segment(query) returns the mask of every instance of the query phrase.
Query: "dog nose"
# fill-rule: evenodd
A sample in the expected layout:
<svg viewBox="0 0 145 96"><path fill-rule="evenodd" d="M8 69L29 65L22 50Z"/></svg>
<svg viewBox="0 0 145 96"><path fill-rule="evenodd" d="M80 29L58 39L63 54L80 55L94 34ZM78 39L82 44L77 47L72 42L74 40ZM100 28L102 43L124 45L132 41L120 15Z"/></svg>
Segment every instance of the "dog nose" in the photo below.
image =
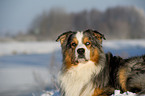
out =
<svg viewBox="0 0 145 96"><path fill-rule="evenodd" d="M84 48L80 48L77 50L78 54L83 55L85 53L85 49Z"/></svg>

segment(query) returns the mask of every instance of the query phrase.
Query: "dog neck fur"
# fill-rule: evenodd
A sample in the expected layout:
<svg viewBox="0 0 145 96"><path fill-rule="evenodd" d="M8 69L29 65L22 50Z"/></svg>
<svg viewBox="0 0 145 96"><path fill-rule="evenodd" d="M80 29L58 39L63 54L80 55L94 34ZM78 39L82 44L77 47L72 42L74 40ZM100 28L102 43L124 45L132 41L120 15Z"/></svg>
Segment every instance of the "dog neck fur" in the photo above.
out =
<svg viewBox="0 0 145 96"><path fill-rule="evenodd" d="M60 77L60 81L61 85L60 85L62 89L65 93L65 96L89 96L93 93L95 88L94 89L93 82L90 82L93 77L94 73L95 75L98 74L99 74L102 69L103 69L101 65L97 64L99 65L95 65L94 62L90 61L89 61L85 64L78 64L78 65L76 68L75 66L68 70L67 72L61 73ZM83 91L82 89L85 87L85 88Z"/></svg>

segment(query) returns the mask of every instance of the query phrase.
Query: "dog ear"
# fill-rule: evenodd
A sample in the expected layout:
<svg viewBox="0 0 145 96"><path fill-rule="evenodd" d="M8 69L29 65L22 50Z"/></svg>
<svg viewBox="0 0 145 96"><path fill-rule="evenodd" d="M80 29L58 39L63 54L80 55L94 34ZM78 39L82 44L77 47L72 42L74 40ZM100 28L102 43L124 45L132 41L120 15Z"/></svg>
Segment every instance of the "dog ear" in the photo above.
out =
<svg viewBox="0 0 145 96"><path fill-rule="evenodd" d="M87 31L92 32L93 32L93 35L100 41L101 45L102 43L103 38L105 41L106 39L103 34L102 34L99 32L95 30L88 29Z"/></svg>
<svg viewBox="0 0 145 96"><path fill-rule="evenodd" d="M68 32L63 33L59 36L58 37L56 40L58 43L60 41L61 44L63 44L67 37L71 36L69 35L73 33L72 31L68 31Z"/></svg>
<svg viewBox="0 0 145 96"><path fill-rule="evenodd" d="M101 43L102 44L103 39L106 40L105 36L99 32L95 30L96 31L93 31L95 36Z"/></svg>

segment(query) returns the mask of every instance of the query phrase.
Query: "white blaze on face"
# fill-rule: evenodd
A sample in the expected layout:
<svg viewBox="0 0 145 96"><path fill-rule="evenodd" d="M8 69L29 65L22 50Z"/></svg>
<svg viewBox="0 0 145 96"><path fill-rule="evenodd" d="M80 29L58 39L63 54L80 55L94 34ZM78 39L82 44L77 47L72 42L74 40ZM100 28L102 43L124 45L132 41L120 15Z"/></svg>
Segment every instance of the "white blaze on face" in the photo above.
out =
<svg viewBox="0 0 145 96"><path fill-rule="evenodd" d="M80 58L84 60L85 59L89 60L90 58L90 51L83 42L83 36L84 38L83 32L77 32L76 37L77 41L78 39L78 44L75 50L76 59L80 60L79 59L78 57L79 53L78 55L77 51L79 48L83 48L85 51L84 56L86 57L84 58Z"/></svg>

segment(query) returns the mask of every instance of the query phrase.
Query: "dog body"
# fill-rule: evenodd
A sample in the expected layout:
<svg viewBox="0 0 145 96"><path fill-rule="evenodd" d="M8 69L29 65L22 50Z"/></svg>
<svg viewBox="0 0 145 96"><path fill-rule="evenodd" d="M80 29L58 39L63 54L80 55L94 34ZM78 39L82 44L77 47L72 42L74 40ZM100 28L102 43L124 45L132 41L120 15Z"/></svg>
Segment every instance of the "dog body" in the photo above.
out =
<svg viewBox="0 0 145 96"><path fill-rule="evenodd" d="M138 92L142 90L145 83L142 79L145 79L145 75L143 73L145 69L145 56L139 58L131 59L123 59L120 57L113 56L111 53L106 54L103 52L102 45L102 39L106 39L103 37L105 36L100 33L96 31L92 30L85 30L87 31L78 32L74 32L70 31L62 34L58 37L57 41L60 41L61 43L63 58L63 63L60 75L60 79L61 95L68 96L98 96L111 95L114 91L114 89L119 89L123 91L128 91ZM141 71L136 71L138 70L137 68L142 71L142 74L140 74ZM138 72L139 75L136 75L137 73ZM140 78L138 79L135 78ZM142 85L139 84L141 83Z"/></svg>
<svg viewBox="0 0 145 96"><path fill-rule="evenodd" d="M131 92L138 93L144 91L145 87L145 55L143 56L132 57L127 59L122 59L121 57L115 56L114 57L111 53L107 53L109 54L106 54L106 64L110 65L109 66L109 77L110 77L109 81L109 85L113 87L114 89L118 89L122 91L123 92L129 91Z"/></svg>

